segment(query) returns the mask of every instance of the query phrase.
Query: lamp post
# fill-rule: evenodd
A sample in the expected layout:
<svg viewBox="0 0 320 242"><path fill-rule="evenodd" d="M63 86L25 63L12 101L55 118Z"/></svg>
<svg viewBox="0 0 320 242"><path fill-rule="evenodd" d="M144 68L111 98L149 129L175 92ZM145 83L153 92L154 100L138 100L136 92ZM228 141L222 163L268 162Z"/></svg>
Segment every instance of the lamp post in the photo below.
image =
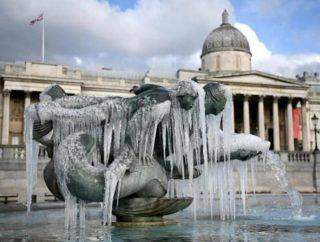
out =
<svg viewBox="0 0 320 242"><path fill-rule="evenodd" d="M318 148L317 135L319 133L319 129L317 129L317 125L318 125L319 118L314 114L312 118L311 119L314 126L315 140L315 148L313 152L314 154L313 174L313 184L314 190L316 197L316 204L317 202L317 169L316 171L317 163L317 158L319 153L320 153Z"/></svg>
<svg viewBox="0 0 320 242"><path fill-rule="evenodd" d="M315 113L311 119L314 126L315 140L315 149L313 150L318 151L319 151L318 147L317 138L317 134L319 131L319 129L317 129L318 121L319 119L316 115Z"/></svg>

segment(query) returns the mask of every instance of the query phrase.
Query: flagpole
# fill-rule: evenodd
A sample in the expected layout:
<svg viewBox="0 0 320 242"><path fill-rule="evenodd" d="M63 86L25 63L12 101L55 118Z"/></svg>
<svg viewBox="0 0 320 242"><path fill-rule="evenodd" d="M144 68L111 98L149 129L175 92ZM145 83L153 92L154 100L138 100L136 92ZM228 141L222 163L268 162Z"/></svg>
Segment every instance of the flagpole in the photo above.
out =
<svg viewBox="0 0 320 242"><path fill-rule="evenodd" d="M42 63L44 63L45 59L45 53L44 40L45 36L44 35L45 25L44 21L45 22L44 16L43 15L42 28Z"/></svg>

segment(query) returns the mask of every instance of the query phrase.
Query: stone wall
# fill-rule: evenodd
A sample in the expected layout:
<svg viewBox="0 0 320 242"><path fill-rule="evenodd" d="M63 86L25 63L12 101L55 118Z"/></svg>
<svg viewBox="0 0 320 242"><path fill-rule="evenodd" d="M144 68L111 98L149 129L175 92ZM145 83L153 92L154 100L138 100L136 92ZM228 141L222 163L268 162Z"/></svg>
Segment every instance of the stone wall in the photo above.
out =
<svg viewBox="0 0 320 242"><path fill-rule="evenodd" d="M18 202L24 202L26 197L27 180L26 177L26 169L25 162L9 161L0 161L0 195L13 195L18 194ZM43 176L43 171L46 163L47 162L43 161L39 163L38 170L38 178L36 187L33 193L37 195L37 201L45 201L45 194L51 194L47 188L44 181Z"/></svg>
<svg viewBox="0 0 320 242"><path fill-rule="evenodd" d="M213 52L205 55L201 58L202 60L201 69L204 71L250 71L251 69L251 54L240 51L221 51L219 52Z"/></svg>
<svg viewBox="0 0 320 242"><path fill-rule="evenodd" d="M23 153L19 152L18 154L12 153L15 157L10 160L3 157L0 161L0 195L18 194L20 202L25 202L26 188L27 180L26 182L25 162L23 158ZM313 182L312 178L313 164L312 154L307 156L291 157L287 156L287 160L285 162L289 176L294 187L296 187L299 191L309 193L313 192ZM273 172L261 162L257 162L256 179L256 193L267 193L278 194L282 192L275 177ZM48 160L44 157L40 159L38 169L38 181L34 192L37 196L37 201L43 201L46 199L45 194L51 194L45 185L43 178L43 170ZM249 192L253 192L253 188L251 178L250 165L248 165L248 180ZM318 175L318 184L320 184L320 165L318 165L317 173ZM239 184L239 179L236 179L236 189L240 191ZM286 159L286 153L281 154L283 159Z"/></svg>

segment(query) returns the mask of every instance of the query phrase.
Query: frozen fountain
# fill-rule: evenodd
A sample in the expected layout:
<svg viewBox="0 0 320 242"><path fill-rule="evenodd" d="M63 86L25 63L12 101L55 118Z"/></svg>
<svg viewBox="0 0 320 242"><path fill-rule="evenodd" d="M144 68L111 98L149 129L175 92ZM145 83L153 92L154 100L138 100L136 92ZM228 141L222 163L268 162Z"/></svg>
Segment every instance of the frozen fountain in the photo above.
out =
<svg viewBox="0 0 320 242"><path fill-rule="evenodd" d="M296 214L301 216L302 197L291 185L287 177L285 167L277 155L269 151L270 143L252 135L244 134L232 134L231 129L231 95L225 86L215 83L210 83L202 87L194 81L179 81L171 91L158 85L146 84L132 89L135 96L128 98L110 97L68 96L59 85L49 86L40 96L40 102L32 105L25 112L27 172L27 207L30 214L32 190L36 182L38 144L44 145L51 160L44 170L44 176L48 188L57 198L65 201L65 231L71 231L85 227L85 218L87 203L100 202L103 213L103 224L112 226L112 214L116 216L115 225L163 225L169 222L162 217L185 209L191 209L195 220L201 212L207 213L213 219L216 215L213 208L218 208L218 215L221 220L234 220L239 212L246 213L246 198L247 180L251 179L253 187L255 183L255 172L257 159L262 159L274 172L280 187L286 191ZM242 210L237 212L235 180L240 179ZM238 171L239 178L235 177L234 171ZM251 178L247 177L250 169Z"/></svg>

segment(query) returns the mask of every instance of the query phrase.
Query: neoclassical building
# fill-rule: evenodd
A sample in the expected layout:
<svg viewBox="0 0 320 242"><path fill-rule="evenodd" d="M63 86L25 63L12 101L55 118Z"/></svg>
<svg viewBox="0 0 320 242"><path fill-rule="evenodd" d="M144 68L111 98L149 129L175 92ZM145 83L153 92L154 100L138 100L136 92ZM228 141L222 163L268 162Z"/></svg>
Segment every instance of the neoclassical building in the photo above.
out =
<svg viewBox="0 0 320 242"><path fill-rule="evenodd" d="M227 10L222 13L222 22L220 26L212 31L207 37L204 42L201 57L201 67L198 71L182 69L178 71L177 75L179 79L195 78L201 83L206 83L212 81L219 82L226 85L231 89L233 96L233 115L234 131L254 134L270 141L274 150L292 151L297 150L309 151L314 143L312 129L310 119L310 115L317 111L319 117L319 102L315 102L315 98L318 90L314 90L307 81L300 80L301 78L293 79L279 76L251 69L251 57L252 55L248 41L244 35L237 29L229 23ZM316 78L313 84L320 82ZM313 91L314 95L309 94Z"/></svg>
<svg viewBox="0 0 320 242"><path fill-rule="evenodd" d="M219 82L228 86L233 94L233 110L234 132L252 133L270 141L274 150L290 151L299 150L309 151L314 145L313 133L310 120L311 115L315 113L320 117L319 79L317 75L312 76L305 74L294 79L283 77L251 69L251 53L249 44L245 36L228 22L228 14L225 10L222 16L222 24L208 35L204 42L201 57L201 68L194 70L181 69L177 71L177 79L185 79L196 78L201 85L210 82ZM111 71L89 72L82 70L76 70L64 65L31 62L27 62L23 65L5 64L0 69L0 136L2 145L23 145L23 114L25 107L39 100L39 94L44 88L53 83L59 84L70 94L97 95L95 96L112 95L131 96L129 91L133 85L145 83L152 83L171 87L176 80L126 73L118 73Z"/></svg>

